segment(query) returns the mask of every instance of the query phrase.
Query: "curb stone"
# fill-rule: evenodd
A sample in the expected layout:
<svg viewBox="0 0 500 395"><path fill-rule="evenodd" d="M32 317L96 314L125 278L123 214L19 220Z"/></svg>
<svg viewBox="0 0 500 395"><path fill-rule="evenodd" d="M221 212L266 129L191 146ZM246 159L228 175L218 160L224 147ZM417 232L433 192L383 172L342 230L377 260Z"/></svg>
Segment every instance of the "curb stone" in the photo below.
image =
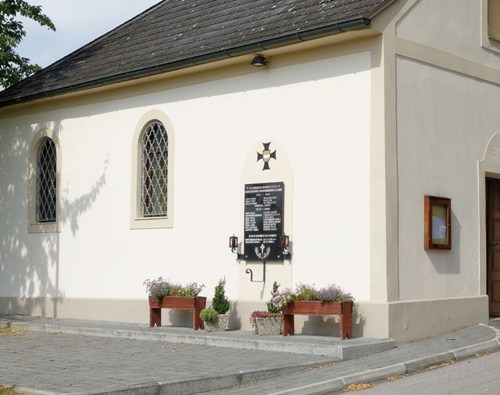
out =
<svg viewBox="0 0 500 395"><path fill-rule="evenodd" d="M495 336L493 339L476 344L459 348L452 350L406 361L384 367L367 370L310 384L272 393L271 395L315 395L330 394L342 391L348 386L352 384L372 383L384 380L392 376L397 376L414 373L419 370L427 368L431 366L449 361L453 361L457 362L482 353L492 352L500 350L500 330L496 328L483 325L494 330Z"/></svg>
<svg viewBox="0 0 500 395"><path fill-rule="evenodd" d="M453 348L439 347L443 340L456 340L443 337L409 347L402 354L387 352L385 358L387 365L383 366L383 360L374 364L375 368L370 368L370 362L365 369L361 366L342 375L341 372L330 374L331 379L323 380L324 376L311 383L307 381L308 374L305 370L316 367L325 366L325 362L305 362L298 365L290 365L279 368L255 369L244 371L237 371L215 376L202 375L191 379L176 379L165 381L153 381L108 389L83 392L74 392L70 395L129 395L192 394L201 392L222 390L225 394L233 388L254 382L272 383L272 379L284 381L286 376L292 373L304 371L304 376L296 381L294 389L283 386L272 395L296 394L305 395L329 394L344 390L347 385L381 381L391 376L397 376L412 373L448 361L458 361L484 353L500 350L500 329L481 324L471 331L461 335L463 339L454 346L469 344ZM83 326L71 326L35 323L19 321L0 320L0 325L7 323L8 327L51 333L55 332L127 339L134 339L140 337L160 341L166 337L166 333L156 333L148 331L135 331L110 328L99 330L99 328ZM176 342L182 342L189 337L192 344L208 345L212 341L220 346L224 338L188 336L171 333L169 338L174 338ZM62 395L61 392L38 391L30 388L19 388L27 393L39 395ZM250 345L256 349L266 346L267 341L256 343L252 341ZM233 340L245 343L244 348L250 346L244 338ZM431 353L435 345L441 352ZM354 366L358 366L358 362L353 360ZM277 347L271 343L271 348ZM299 347L304 347L299 343Z"/></svg>

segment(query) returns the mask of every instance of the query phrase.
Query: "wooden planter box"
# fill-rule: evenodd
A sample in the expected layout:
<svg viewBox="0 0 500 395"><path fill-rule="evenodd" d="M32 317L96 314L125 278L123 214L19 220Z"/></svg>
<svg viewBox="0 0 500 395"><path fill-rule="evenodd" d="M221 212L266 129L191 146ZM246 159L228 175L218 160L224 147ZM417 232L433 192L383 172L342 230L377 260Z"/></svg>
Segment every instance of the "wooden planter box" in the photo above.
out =
<svg viewBox="0 0 500 395"><path fill-rule="evenodd" d="M150 316L150 327L161 326L161 308L188 310L192 310L193 314L193 329L196 330L199 328L204 329L204 324L200 317L200 311L206 307L206 297L172 296L167 296L159 300L149 296Z"/></svg>
<svg viewBox="0 0 500 395"><path fill-rule="evenodd" d="M332 302L310 301L292 301L287 306L284 312L283 325L283 336L294 335L294 314L319 316L332 315L340 315L340 337L343 339L347 339L352 337L352 319L353 303L352 301L344 302Z"/></svg>

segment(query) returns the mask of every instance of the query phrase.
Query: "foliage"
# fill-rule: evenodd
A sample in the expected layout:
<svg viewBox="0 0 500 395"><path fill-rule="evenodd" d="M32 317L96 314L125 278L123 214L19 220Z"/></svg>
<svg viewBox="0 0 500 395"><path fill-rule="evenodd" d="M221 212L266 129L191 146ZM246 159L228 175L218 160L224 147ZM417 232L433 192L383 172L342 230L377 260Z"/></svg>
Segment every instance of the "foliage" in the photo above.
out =
<svg viewBox="0 0 500 395"><path fill-rule="evenodd" d="M200 318L205 322L216 322L218 319L218 313L215 309L211 308L206 308L208 309L202 309L200 313Z"/></svg>
<svg viewBox="0 0 500 395"><path fill-rule="evenodd" d="M283 291L278 290L272 293L272 298L268 305L268 310L270 305L272 305L273 311L278 312L282 312L286 307L289 302L295 299L295 295L290 288L286 288L282 290Z"/></svg>
<svg viewBox="0 0 500 395"><path fill-rule="evenodd" d="M296 286L296 290L290 298L290 300L316 301L331 302L353 301L355 300L351 293L345 291L340 287L334 284L328 284L328 285L317 290L316 286L300 283Z"/></svg>
<svg viewBox="0 0 500 395"><path fill-rule="evenodd" d="M353 296L349 293L344 291L339 287L334 284L330 284L318 290L312 285L300 283L295 287L295 292L288 288L279 291L280 284L275 281L273 284L272 295L271 299L267 303L267 311L253 311L249 319L253 329L256 327L256 318L278 317L282 317L283 312L288 304L293 300L316 301L331 302L354 301Z"/></svg>
<svg viewBox="0 0 500 395"><path fill-rule="evenodd" d="M277 293L280 286L280 284L279 284L275 281L273 284L273 289L271 293L272 296L270 300L266 303L267 305L267 311L271 313L280 313L281 311L278 306L275 305L273 298L273 296Z"/></svg>
<svg viewBox="0 0 500 395"><path fill-rule="evenodd" d="M316 300L327 302L336 301L334 302L350 301L354 301L352 294L343 290L343 289L338 286L334 284L330 284L320 289L316 293Z"/></svg>
<svg viewBox="0 0 500 395"><path fill-rule="evenodd" d="M199 284L195 282L191 283L186 284L188 285L182 286L178 284L171 284L170 287L170 291L169 295L174 296L189 296L191 297L198 296L204 286L203 284Z"/></svg>
<svg viewBox="0 0 500 395"><path fill-rule="evenodd" d="M17 390L15 386L6 387L2 385L0 385L0 395L23 395L24 393Z"/></svg>
<svg viewBox="0 0 500 395"><path fill-rule="evenodd" d="M11 335L24 333L29 331L26 330L20 330L14 329L7 327L0 327L0 335ZM1 395L1 392L0 394Z"/></svg>
<svg viewBox="0 0 500 395"><path fill-rule="evenodd" d="M250 316L250 322L254 330L256 326L256 318L282 317L282 310L283 306L281 302L281 297L279 297L280 293L279 290L280 284L275 281L273 284L273 288L271 293L272 297L267 303L266 301L267 307L267 311L253 311Z"/></svg>
<svg viewBox="0 0 500 395"><path fill-rule="evenodd" d="M278 289L280 285L275 282L273 285L272 299L267 303L268 311L273 312L282 312L286 307L288 303L294 300L331 302L354 301L354 297L350 293L343 290L338 286L334 284L330 284L317 290L313 285L309 285L300 283L296 286L295 292L288 288L286 288L281 291Z"/></svg>
<svg viewBox="0 0 500 395"><path fill-rule="evenodd" d="M166 296L186 296L195 297L200 293L204 286L203 284L199 284L195 282L183 286L179 284L169 282L168 280L164 280L161 276L156 279L150 280L148 279L144 281L144 285L146 285L146 292L148 292L149 296L153 297L159 300Z"/></svg>
<svg viewBox="0 0 500 395"><path fill-rule="evenodd" d="M29 59L21 56L16 52L16 48L20 43L26 34L23 24L18 17L24 17L32 20L43 26L55 31L55 27L50 18L43 14L41 6L31 5L27 2L23 0L0 0L0 86L5 88L18 82L41 69L40 66L31 63Z"/></svg>
<svg viewBox="0 0 500 395"><path fill-rule="evenodd" d="M306 284L300 283L296 286L295 298L293 299L298 300L305 300L303 301L312 300L316 300L316 294L317 292L314 286Z"/></svg>
<svg viewBox="0 0 500 395"><path fill-rule="evenodd" d="M226 280L221 278L215 288L214 296L212 302L212 308L220 314L225 314L230 308L230 303L228 299L225 294L225 288Z"/></svg>

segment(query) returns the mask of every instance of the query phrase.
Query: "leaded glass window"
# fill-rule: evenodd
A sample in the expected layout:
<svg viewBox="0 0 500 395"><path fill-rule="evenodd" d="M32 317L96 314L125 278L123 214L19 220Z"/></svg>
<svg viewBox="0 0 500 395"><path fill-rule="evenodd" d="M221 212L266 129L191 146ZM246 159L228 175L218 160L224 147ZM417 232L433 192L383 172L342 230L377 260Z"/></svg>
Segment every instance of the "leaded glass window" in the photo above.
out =
<svg viewBox="0 0 500 395"><path fill-rule="evenodd" d="M168 135L162 123L158 121L154 121L147 125L142 137L142 152L141 165L142 171L141 184L142 190L141 199L143 214L144 217L155 217L167 215L168 170Z"/></svg>
<svg viewBox="0 0 500 395"><path fill-rule="evenodd" d="M40 222L56 222L56 150L54 142L50 139L45 139L38 149L37 158L37 165L36 180L37 184L36 195L37 220Z"/></svg>

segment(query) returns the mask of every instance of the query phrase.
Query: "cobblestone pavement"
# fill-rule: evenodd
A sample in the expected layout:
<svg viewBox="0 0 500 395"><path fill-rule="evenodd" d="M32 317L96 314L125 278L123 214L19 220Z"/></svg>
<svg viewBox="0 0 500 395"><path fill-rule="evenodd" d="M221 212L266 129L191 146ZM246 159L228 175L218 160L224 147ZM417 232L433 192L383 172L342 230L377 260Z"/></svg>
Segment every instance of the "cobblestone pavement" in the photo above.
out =
<svg viewBox="0 0 500 395"><path fill-rule="evenodd" d="M116 323L10 317L0 317L0 325L32 330L12 335L0 335L0 385L16 385L39 395L69 394L76 395L132 395L193 394L212 391L210 395L243 394L298 394L332 394L342 390L349 384L372 382L391 376L414 372L422 368L447 361L464 359L475 355L500 349L500 330L481 324L455 332L422 341L387 348L387 341L361 338L343 341L330 337L322 338L313 336L261 337L238 331L231 331L217 335L180 328L154 328ZM315 355L316 350L331 351L328 345L342 348L352 359L340 361L338 357ZM310 354L297 353L294 344L301 350L310 349ZM220 346L207 345L207 340ZM319 346L303 348L306 344Z"/></svg>
<svg viewBox="0 0 500 395"><path fill-rule="evenodd" d="M331 361L329 357L227 348L140 340L117 339L56 333L27 332L17 334L0 336L0 383L7 386L14 385L45 391L68 393L100 391L101 392L147 385L154 383L235 374L245 371L256 371L289 367L306 365L310 363L327 363Z"/></svg>

